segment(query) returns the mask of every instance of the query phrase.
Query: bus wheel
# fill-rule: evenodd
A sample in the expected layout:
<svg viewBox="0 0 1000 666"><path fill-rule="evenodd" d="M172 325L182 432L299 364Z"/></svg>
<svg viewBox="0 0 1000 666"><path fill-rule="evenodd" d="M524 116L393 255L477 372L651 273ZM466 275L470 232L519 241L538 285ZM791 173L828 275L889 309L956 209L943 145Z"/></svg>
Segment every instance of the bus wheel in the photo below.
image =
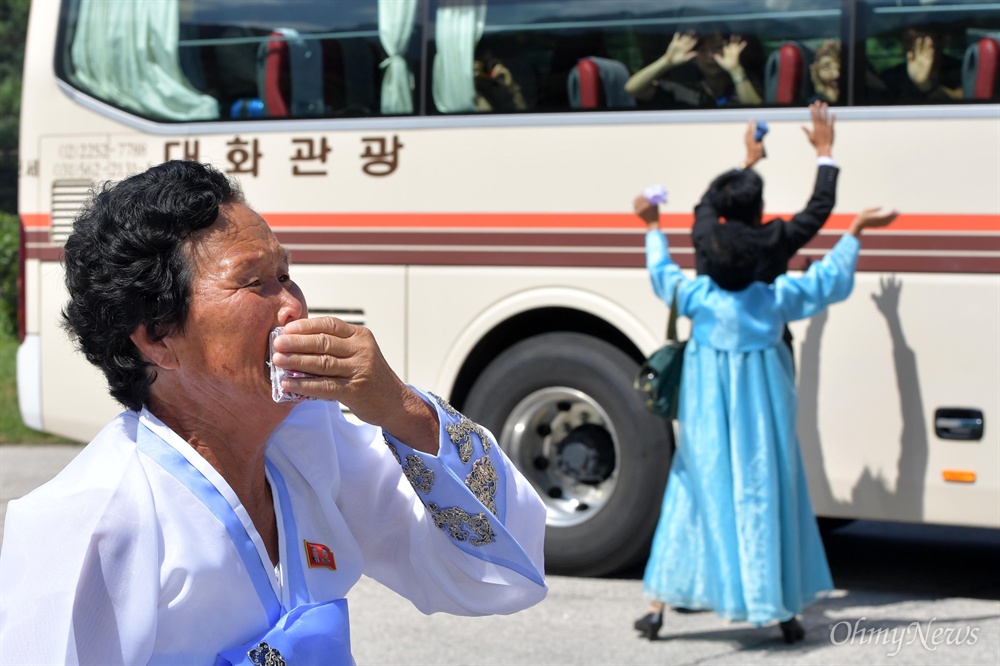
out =
<svg viewBox="0 0 1000 666"><path fill-rule="evenodd" d="M600 576L643 562L656 524L672 452L672 431L668 422L646 411L632 384L639 365L618 348L592 337L575 333L550 333L526 339L503 352L483 372L473 386L463 408L466 414L492 431L503 450L535 488L547 507L547 528L545 546L546 570L551 573Z"/></svg>

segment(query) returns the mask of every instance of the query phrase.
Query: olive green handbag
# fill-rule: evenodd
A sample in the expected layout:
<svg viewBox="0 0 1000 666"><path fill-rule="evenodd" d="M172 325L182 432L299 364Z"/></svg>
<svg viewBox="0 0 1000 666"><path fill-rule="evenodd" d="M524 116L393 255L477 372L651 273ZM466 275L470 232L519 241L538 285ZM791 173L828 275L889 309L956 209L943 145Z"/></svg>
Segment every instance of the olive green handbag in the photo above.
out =
<svg viewBox="0 0 1000 666"><path fill-rule="evenodd" d="M684 352L686 341L678 341L676 330L678 284L675 288L671 305L666 334L667 343L654 352L641 366L634 383L635 388L642 394L646 408L664 418L670 420L676 419L680 392Z"/></svg>

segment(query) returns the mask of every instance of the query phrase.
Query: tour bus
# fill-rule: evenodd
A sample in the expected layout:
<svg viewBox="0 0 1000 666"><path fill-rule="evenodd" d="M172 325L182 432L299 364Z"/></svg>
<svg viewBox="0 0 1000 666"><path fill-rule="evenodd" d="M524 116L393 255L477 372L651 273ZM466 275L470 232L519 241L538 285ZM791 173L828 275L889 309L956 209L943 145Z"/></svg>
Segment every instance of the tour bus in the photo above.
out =
<svg viewBox="0 0 1000 666"><path fill-rule="evenodd" d="M91 188L174 158L208 161L240 181L247 198L289 250L312 316L332 315L372 329L387 359L406 381L430 389L491 430L543 499L548 513L546 560L550 572L599 576L641 563L656 523L674 445L673 424L647 411L634 383L640 363L663 343L668 307L654 296L644 264L644 226L632 212L632 199L650 184L669 190L661 215L674 257L693 276L692 210L713 178L742 161L747 123L767 123L766 156L755 168L765 180L765 218L791 215L803 208L813 189L817 157L803 132L811 99L828 99L836 115L833 156L841 171L836 209L822 231L789 265L795 275L830 249L860 209L882 205L903 211L893 227L865 233L852 297L814 318L791 325L799 395L799 433L813 504L822 519L868 519L1000 528L1000 83L998 77L999 1L957 0L285 0L67 0L32 2L23 81L19 193L22 246L18 397L23 420L32 427L85 442L121 409L59 325L65 295L60 257L74 217ZM690 34L698 40L684 78L657 80L655 95L629 94L627 78L663 57L673 38ZM740 72L710 70L719 45L740 45Z"/></svg>

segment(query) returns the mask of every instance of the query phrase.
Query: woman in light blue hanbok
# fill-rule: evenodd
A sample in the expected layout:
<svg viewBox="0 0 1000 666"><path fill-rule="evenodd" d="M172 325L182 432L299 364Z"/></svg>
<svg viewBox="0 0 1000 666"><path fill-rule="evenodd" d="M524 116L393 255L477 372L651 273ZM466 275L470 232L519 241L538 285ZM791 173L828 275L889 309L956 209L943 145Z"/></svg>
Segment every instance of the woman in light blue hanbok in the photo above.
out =
<svg viewBox="0 0 1000 666"><path fill-rule="evenodd" d="M751 281L755 258L742 242L748 227L742 223L718 224L706 251L712 260L748 277L740 291L724 290L705 274L688 280L670 257L665 235L659 230L657 209L640 196L634 206L649 228L646 238L647 266L655 293L670 306L676 290L678 314L692 319L692 333L686 347L678 414L679 438L644 579L644 592L652 600L650 613L636 621L635 628L652 641L660 630L664 604L695 610L712 610L722 617L761 625L779 621L786 643L803 639L805 632L795 617L803 607L832 589L831 576L810 502L796 431L797 398L791 353L781 339L786 322L810 317L851 294L862 229L890 224L897 214L873 209L862 212L830 253L800 277L781 276L772 284Z"/></svg>

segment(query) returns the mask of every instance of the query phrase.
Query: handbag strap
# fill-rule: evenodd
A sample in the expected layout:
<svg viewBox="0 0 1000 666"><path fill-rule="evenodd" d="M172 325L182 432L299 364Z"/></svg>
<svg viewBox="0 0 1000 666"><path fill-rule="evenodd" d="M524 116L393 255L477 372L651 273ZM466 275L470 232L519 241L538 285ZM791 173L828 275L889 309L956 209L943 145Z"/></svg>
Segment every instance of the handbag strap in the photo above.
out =
<svg viewBox="0 0 1000 666"><path fill-rule="evenodd" d="M677 313L677 298L679 286L679 281L675 286L671 303L666 333L666 337L668 341L675 342L678 340L676 331Z"/></svg>

